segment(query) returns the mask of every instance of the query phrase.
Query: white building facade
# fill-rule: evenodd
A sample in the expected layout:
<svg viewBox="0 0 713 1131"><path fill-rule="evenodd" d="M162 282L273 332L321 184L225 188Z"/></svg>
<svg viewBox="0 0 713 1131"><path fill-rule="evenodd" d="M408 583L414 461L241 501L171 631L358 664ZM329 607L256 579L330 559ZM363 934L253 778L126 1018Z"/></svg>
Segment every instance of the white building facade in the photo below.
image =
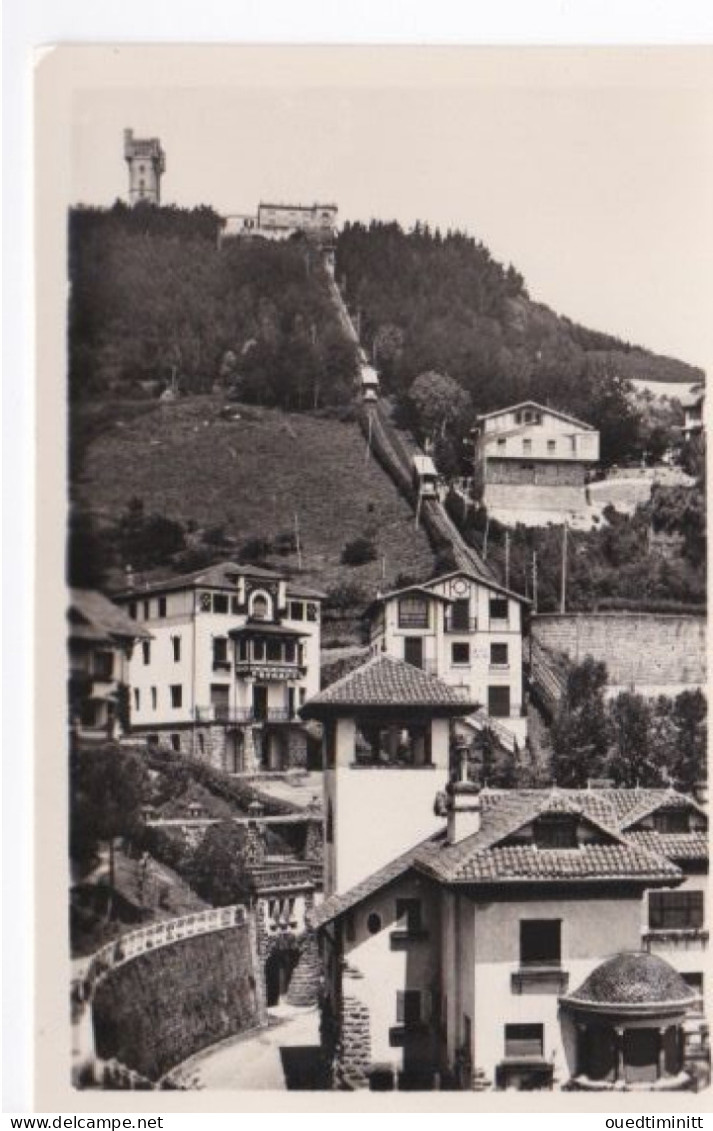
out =
<svg viewBox="0 0 713 1131"><path fill-rule="evenodd" d="M251 772L262 769L283 769L306 762L307 739L298 717L298 709L319 687L320 611L322 593L291 583L274 571L225 563L199 572L123 592L115 598L135 621L152 634L133 654L130 667L132 732L194 757L205 758L229 772Z"/></svg>
<svg viewBox="0 0 713 1131"><path fill-rule="evenodd" d="M459 570L421 585L380 595L370 608L370 644L373 655L384 652L435 675L480 706L479 717L486 718L503 739L523 745L528 734L523 683L523 615L530 602L493 582Z"/></svg>

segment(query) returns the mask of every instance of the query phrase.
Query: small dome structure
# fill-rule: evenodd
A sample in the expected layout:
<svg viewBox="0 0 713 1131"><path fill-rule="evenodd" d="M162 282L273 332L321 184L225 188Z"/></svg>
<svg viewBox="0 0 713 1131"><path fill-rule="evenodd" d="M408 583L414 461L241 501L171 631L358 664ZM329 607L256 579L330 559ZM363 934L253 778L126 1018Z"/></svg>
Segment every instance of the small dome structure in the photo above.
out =
<svg viewBox="0 0 713 1131"><path fill-rule="evenodd" d="M593 971L579 988L565 999L569 1004L583 1008L633 1009L645 1007L684 1009L693 1004L698 995L672 966L660 957L646 952L628 952L616 955L604 961Z"/></svg>

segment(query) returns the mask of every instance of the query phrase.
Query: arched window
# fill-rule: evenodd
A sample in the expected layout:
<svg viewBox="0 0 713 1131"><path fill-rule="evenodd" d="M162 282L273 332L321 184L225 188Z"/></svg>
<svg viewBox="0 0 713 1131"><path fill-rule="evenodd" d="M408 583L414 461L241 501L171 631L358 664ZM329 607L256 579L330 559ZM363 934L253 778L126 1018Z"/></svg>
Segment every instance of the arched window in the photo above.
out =
<svg viewBox="0 0 713 1131"><path fill-rule="evenodd" d="M269 618L270 612L270 606L267 598L264 594L258 593L253 596L251 603L251 614L254 619L261 620L265 620Z"/></svg>

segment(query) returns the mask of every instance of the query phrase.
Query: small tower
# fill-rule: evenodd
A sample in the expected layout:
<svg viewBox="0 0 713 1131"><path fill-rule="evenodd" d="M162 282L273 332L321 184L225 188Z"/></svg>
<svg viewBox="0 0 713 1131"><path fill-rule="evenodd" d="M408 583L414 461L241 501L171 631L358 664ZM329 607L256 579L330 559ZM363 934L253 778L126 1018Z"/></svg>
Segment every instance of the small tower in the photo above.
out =
<svg viewBox="0 0 713 1131"><path fill-rule="evenodd" d="M160 205L160 186L161 176L165 170L165 155L158 138L141 139L133 137L133 129L124 129L124 155L129 171L129 200L132 205L142 201Z"/></svg>

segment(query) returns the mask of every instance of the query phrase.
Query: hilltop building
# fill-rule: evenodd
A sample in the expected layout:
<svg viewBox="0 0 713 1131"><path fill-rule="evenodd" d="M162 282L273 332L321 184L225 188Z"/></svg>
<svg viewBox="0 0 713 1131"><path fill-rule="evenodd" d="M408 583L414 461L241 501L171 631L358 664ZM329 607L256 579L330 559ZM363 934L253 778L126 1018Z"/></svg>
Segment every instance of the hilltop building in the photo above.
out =
<svg viewBox="0 0 713 1131"><path fill-rule="evenodd" d="M438 1086L463 1089L680 1090L711 1074L702 996L707 936L702 878L707 866L706 814L692 799L667 790L488 790L467 779L464 759L460 771L437 802L447 826L398 855L348 890L333 894L310 914L319 935L324 969L323 1050L331 1061L334 1086L414 1089ZM364 810L374 827L383 827L364 798ZM407 809L409 798L404 790L396 812Z"/></svg>
<svg viewBox="0 0 713 1131"><path fill-rule="evenodd" d="M277 241L284 241L299 233L311 236L319 243L328 270L333 274L334 268L334 244L336 236L338 209L337 204L273 204L260 202L256 215L242 214L231 214L223 217L219 241L219 246L227 239L233 238L250 239L259 238Z"/></svg>
<svg viewBox="0 0 713 1131"><path fill-rule="evenodd" d="M121 688L128 694L130 660L136 641L149 642L151 633L128 617L124 611L97 590L71 589L68 608L69 714L71 727L82 737L112 738L119 724Z"/></svg>
<svg viewBox="0 0 713 1131"><path fill-rule="evenodd" d="M475 721L480 728L486 721L511 750L515 741L522 747L528 734L523 685L523 619L530 602L493 581L462 571L457 571L424 583L379 595L369 608L370 646L374 654L386 653L438 677L478 706Z"/></svg>
<svg viewBox="0 0 713 1131"><path fill-rule="evenodd" d="M579 514L587 507L585 487L588 473L599 460L599 433L590 425L559 411L528 401L481 416L475 431L475 474L483 485L483 501L490 513L507 521L511 512L518 514L531 510L537 515L545 511Z"/></svg>
<svg viewBox="0 0 713 1131"><path fill-rule="evenodd" d="M158 138L139 139L134 137L133 130L127 128L124 132L124 157L128 165L129 179L129 202L134 205L141 201L159 205L161 201L161 178L166 169L165 154Z"/></svg>
<svg viewBox="0 0 713 1131"><path fill-rule="evenodd" d="M221 769L237 773L305 766L309 739L298 717L299 707L319 689L320 609L323 594L270 570L227 562L193 573L127 589L115 597L130 618L152 634L133 655L130 665L132 732L155 742L167 740L175 750L208 760Z"/></svg>

